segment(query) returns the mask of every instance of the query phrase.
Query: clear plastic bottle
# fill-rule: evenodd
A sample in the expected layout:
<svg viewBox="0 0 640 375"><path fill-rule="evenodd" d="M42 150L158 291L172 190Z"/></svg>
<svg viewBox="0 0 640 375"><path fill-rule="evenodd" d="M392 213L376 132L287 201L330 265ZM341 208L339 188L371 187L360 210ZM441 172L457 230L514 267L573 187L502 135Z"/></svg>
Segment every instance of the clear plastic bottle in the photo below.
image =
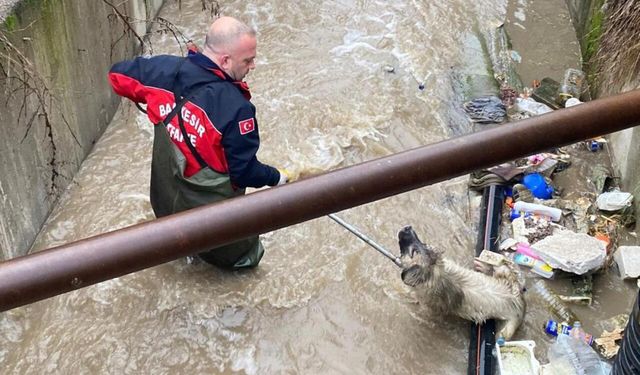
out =
<svg viewBox="0 0 640 375"><path fill-rule="evenodd" d="M607 363L600 360L599 356L595 350L585 343L574 339L566 335L559 335L555 343L549 347L547 355L549 363L545 368L545 373L562 374L606 375L610 373L611 369Z"/></svg>
<svg viewBox="0 0 640 375"><path fill-rule="evenodd" d="M585 73L578 69L569 68L565 72L564 78L560 87L557 100L560 105L564 108L566 101L570 98L575 98L579 99L582 93L583 84L585 79Z"/></svg>
<svg viewBox="0 0 640 375"><path fill-rule="evenodd" d="M575 321L573 325L573 326L569 332L569 335L579 340L584 342L589 345L591 345L593 340L593 336L585 332L581 325L580 321Z"/></svg>
<svg viewBox="0 0 640 375"><path fill-rule="evenodd" d="M543 280L539 279L534 281L534 289L539 295L547 304L548 308L562 320L560 321L565 321L571 324L578 320L576 316L562 301L556 294L548 289Z"/></svg>
<svg viewBox="0 0 640 375"><path fill-rule="evenodd" d="M580 340L583 340L584 334L584 332L581 326L581 322L579 321L575 321L572 328L569 333L570 336Z"/></svg>

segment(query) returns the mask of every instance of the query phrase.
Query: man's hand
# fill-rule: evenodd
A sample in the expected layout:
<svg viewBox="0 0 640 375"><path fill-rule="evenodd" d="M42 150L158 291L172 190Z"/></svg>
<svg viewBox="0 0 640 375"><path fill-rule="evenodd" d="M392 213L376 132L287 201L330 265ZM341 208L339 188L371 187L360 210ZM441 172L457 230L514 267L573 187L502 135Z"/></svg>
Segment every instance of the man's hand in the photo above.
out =
<svg viewBox="0 0 640 375"><path fill-rule="evenodd" d="M191 40L190 40L186 42L186 47L188 51L188 52L192 52L194 54L201 51L200 50L199 47Z"/></svg>
<svg viewBox="0 0 640 375"><path fill-rule="evenodd" d="M280 177L279 181L277 185L283 185L287 183L292 182L291 179L291 174L285 169L278 169L279 174L280 172Z"/></svg>

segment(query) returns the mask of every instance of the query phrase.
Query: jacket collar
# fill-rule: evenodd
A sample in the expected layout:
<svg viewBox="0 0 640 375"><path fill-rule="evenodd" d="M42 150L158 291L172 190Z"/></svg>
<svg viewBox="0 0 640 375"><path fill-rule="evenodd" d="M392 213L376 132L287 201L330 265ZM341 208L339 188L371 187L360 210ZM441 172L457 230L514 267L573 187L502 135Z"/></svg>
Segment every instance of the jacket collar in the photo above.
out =
<svg viewBox="0 0 640 375"><path fill-rule="evenodd" d="M199 52L195 52L190 50L187 57L191 62L200 67L211 72L221 79L229 82L235 85L240 91L247 100L251 100L251 94L248 85L243 81L238 81L234 80L217 65L213 61L203 54Z"/></svg>

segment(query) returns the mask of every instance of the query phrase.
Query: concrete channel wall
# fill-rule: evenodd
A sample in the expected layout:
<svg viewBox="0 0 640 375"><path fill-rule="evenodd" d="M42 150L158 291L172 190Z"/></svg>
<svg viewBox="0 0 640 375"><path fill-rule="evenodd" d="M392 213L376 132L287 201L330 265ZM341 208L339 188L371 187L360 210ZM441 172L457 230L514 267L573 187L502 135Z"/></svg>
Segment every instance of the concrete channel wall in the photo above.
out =
<svg viewBox="0 0 640 375"><path fill-rule="evenodd" d="M640 76L635 65L640 49L637 44L640 40L640 35L634 34L638 29L620 27L616 37L607 37L609 24L620 25L636 25L640 16L637 7L628 7L634 0L566 0L580 41L586 71L592 86L591 94L595 97L605 97L640 88ZM615 175L621 177L621 189L634 195L635 212L640 212L640 146L640 126L612 134L609 138L609 143ZM626 12L616 12L616 7L626 7ZM628 51L627 57L632 59L625 59L625 53L616 54L620 51ZM636 222L636 230L640 224Z"/></svg>
<svg viewBox="0 0 640 375"><path fill-rule="evenodd" d="M22 0L5 7L0 15L0 163L0 259L7 259L26 254L52 207L60 195L71 182L80 165L112 118L120 99L112 93L106 78L109 67L114 62L134 55L140 47L136 35L143 36L151 20L162 6L164 0ZM123 19L136 20L130 27L125 25Z"/></svg>

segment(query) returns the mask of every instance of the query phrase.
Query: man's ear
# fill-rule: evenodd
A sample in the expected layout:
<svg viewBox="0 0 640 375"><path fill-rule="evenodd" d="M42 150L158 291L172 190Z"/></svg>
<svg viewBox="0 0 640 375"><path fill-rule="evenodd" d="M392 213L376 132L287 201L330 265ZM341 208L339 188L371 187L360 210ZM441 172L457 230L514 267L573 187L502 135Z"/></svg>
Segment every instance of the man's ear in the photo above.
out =
<svg viewBox="0 0 640 375"><path fill-rule="evenodd" d="M227 68L230 61L230 55L224 54L225 55L221 55L220 60L221 65L220 67L224 69Z"/></svg>
<svg viewBox="0 0 640 375"><path fill-rule="evenodd" d="M425 282L425 276L420 265L414 265L410 267L405 269L404 268L401 274L401 278L405 284L409 286L414 287Z"/></svg>

